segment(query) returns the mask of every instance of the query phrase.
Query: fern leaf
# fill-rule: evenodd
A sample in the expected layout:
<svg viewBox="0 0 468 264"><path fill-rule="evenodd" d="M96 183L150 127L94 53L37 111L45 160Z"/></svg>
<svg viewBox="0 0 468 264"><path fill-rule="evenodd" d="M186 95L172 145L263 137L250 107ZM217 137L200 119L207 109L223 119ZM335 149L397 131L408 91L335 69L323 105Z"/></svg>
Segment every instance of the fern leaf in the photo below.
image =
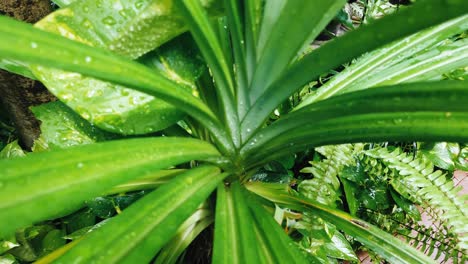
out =
<svg viewBox="0 0 468 264"><path fill-rule="evenodd" d="M315 150L326 158L319 161L310 161L311 167L306 167L301 170L302 173L310 173L313 175L313 179L302 181L298 187L298 191L302 194L323 204L336 206L336 202L340 201L339 195L340 183L338 176L345 166L350 166L356 163L355 157L358 152L363 149L364 144L345 144L341 145L333 145L320 147L315 149Z"/></svg>
<svg viewBox="0 0 468 264"><path fill-rule="evenodd" d="M408 189L403 193L410 194L410 199L418 201L422 200L428 203L431 207L439 209L444 212L439 216L452 226L452 230L459 235L459 246L461 249L468 250L468 224L468 209L465 204L466 196L458 195L460 188L455 188L452 179L448 179L446 174L438 170L434 171L434 166L429 160L421 156L415 158L403 152L398 148L391 152L385 148L376 148L364 152L366 156L381 159L386 166L397 171L400 176L391 179L391 184L397 191L402 189L403 186Z"/></svg>

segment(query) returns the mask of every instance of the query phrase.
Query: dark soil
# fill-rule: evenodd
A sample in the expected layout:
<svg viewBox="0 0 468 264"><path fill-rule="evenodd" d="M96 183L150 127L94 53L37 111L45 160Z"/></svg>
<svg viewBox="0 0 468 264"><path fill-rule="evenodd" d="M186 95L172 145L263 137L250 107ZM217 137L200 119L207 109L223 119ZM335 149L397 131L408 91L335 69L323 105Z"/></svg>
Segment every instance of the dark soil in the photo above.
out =
<svg viewBox="0 0 468 264"><path fill-rule="evenodd" d="M55 100L57 99L49 93L41 83L24 77L0 70L0 110L6 112L15 127L16 133L20 144L24 149L29 151L40 134L40 123L34 116L28 107ZM8 16L31 23L35 23L54 10L49 0L0 0L0 14Z"/></svg>
<svg viewBox="0 0 468 264"><path fill-rule="evenodd" d="M207 228L202 232L197 237L189 246L186 251L182 263L187 264L207 264L211 263L213 242L214 228L213 224Z"/></svg>
<svg viewBox="0 0 468 264"><path fill-rule="evenodd" d="M53 11L53 7L49 0L0 0L0 14L5 15L30 23L34 23L38 21L45 16Z"/></svg>

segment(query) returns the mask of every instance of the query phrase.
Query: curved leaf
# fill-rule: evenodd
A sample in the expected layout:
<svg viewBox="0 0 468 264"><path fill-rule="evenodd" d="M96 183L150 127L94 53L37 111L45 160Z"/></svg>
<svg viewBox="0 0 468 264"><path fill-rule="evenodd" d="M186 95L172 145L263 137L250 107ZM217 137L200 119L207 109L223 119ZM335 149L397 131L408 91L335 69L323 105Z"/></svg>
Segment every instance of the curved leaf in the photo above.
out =
<svg viewBox="0 0 468 264"><path fill-rule="evenodd" d="M85 200L105 192L112 187L138 177L142 177L153 171L195 159L207 159L214 158L219 154L212 145L198 140L183 138L146 138L115 141L80 146L63 150L31 154L26 157L9 160L1 160L0 191L0 222L5 223L0 230L0 237L10 234L17 228L42 220L49 219L63 215L79 208Z"/></svg>
<svg viewBox="0 0 468 264"><path fill-rule="evenodd" d="M164 247L160 252L155 260L154 264L173 264L177 263L178 258L183 252L198 235L206 228L213 223L214 219L212 212L207 208L201 208L194 213L181 225L177 233Z"/></svg>
<svg viewBox="0 0 468 264"><path fill-rule="evenodd" d="M468 39L463 39L452 43L448 41L448 43L441 44L436 47L430 48L411 57L399 63L382 70L374 73L368 78L354 82L353 84L347 87L343 92L350 92L372 87L377 87L402 83L442 79L443 75L459 68L465 67L468 63ZM465 19L468 20L468 15Z"/></svg>
<svg viewBox="0 0 468 264"><path fill-rule="evenodd" d="M220 41L217 37L213 28L210 23L209 17L203 9L200 1L176 0L176 4L179 8L180 12L184 15L191 32L211 70L213 78L216 84L216 90L222 111L226 126L236 146L240 144L239 135L239 123L237 111L234 100L234 87L231 67L227 62L227 55L223 53Z"/></svg>
<svg viewBox="0 0 468 264"><path fill-rule="evenodd" d="M105 140L114 136L96 128L83 119L69 108L62 103L57 101L58 102L52 102L32 107L31 109L37 119L41 121L41 137L35 141L35 145L33 147L33 151L37 151L39 147L48 149L65 148L77 145L87 144Z"/></svg>
<svg viewBox="0 0 468 264"><path fill-rule="evenodd" d="M106 191L106 195L116 194L136 191L154 189L168 182L178 175L186 171L182 169L168 169L166 170L155 171L146 175L122 184L117 185Z"/></svg>
<svg viewBox="0 0 468 264"><path fill-rule="evenodd" d="M53 2L58 5L58 6L63 7L79 0L54 0L51 2Z"/></svg>
<svg viewBox="0 0 468 264"><path fill-rule="evenodd" d="M231 143L227 139L224 131L214 115L204 103L184 88L143 66L139 64L96 47L92 48L86 45L60 37L54 34L35 29L29 25L6 17L0 16L0 57L59 68L95 77L107 81L127 86L165 100L191 115L205 126L227 152L230 148Z"/></svg>
<svg viewBox="0 0 468 264"><path fill-rule="evenodd" d="M335 16L345 3L345 0L318 0L320 1L312 0L305 1L299 0L290 0L285 2L271 28L268 32L264 33L268 28L262 28L262 32L266 37L263 45L258 50L258 61L251 85L250 97L251 103L255 102L268 86L280 76L304 45L309 43L318 36L323 29ZM268 6L273 6L273 3ZM270 15L265 13L266 16Z"/></svg>
<svg viewBox="0 0 468 264"><path fill-rule="evenodd" d="M344 126L336 122L336 127L332 127L333 119L345 119L352 122L353 116L362 115L368 115L367 121L382 122L382 130L391 124L384 125L385 120L378 120L379 114L386 119L392 118L389 113L399 112L400 117L405 115L400 112L408 112L408 116L418 112L455 112L468 113L468 105L458 103L468 99L468 89L467 82L461 81L443 81L441 82L404 84L361 91L345 94L312 104L290 114L286 115L276 122L258 132L258 134L245 144L241 151L243 155L248 152L254 153L258 149L264 148L269 145L278 145L281 141L286 144L293 143L295 135L290 132L295 131L304 135L308 133L317 135L316 130L325 129L321 124L330 124L325 131L344 130ZM387 120L394 122L399 117L395 116L392 120ZM399 125L396 121L392 129ZM320 139L328 139L323 134ZM316 138L311 143L316 142L320 138ZM419 131L425 135L427 131ZM351 129L346 134L351 135ZM436 113L434 117L441 116ZM429 118L428 114L423 118ZM441 125L440 120L437 126ZM358 117L354 120L358 122ZM418 121L412 118L410 120ZM362 129L366 129L366 125Z"/></svg>
<svg viewBox="0 0 468 264"><path fill-rule="evenodd" d="M259 256L257 250L257 242L254 238L253 228L252 224L253 220L246 201L241 189L242 187L238 181L228 184L222 184L218 186L216 208L214 242L212 263L257 263Z"/></svg>
<svg viewBox="0 0 468 264"><path fill-rule="evenodd" d="M19 61L11 60L0 58L0 69L4 69L5 70L31 79L36 80L36 78L27 64L23 63Z"/></svg>
<svg viewBox="0 0 468 264"><path fill-rule="evenodd" d="M448 222L453 230L458 234L459 247L464 250L468 250L468 235L466 235L468 228L466 224L468 221L468 206L466 206L467 196L459 195L460 188L455 188L454 184L452 179L447 179L446 174L439 170L434 170L434 166L431 161L421 158L414 158L408 155L398 148L391 152L383 148L376 148L365 152L365 155L380 159L390 168L395 169L399 175L390 181L393 186L402 186L410 194L411 198L415 197L425 201L434 208L444 212L439 217Z"/></svg>
<svg viewBox="0 0 468 264"><path fill-rule="evenodd" d="M468 10L465 0L455 0L451 1L441 0L434 0L429 3L425 1L419 1L410 7L376 21L372 24L364 26L330 42L305 56L298 62L290 66L286 72L276 81L270 85L254 104L242 122L241 126L242 138L245 143L259 128L262 124L261 120L265 120L275 108L292 94L310 81L316 79L319 75L344 63L364 53L408 35L423 29L466 14ZM425 16L429 13L435 16Z"/></svg>
<svg viewBox="0 0 468 264"><path fill-rule="evenodd" d="M392 263L433 263L433 261L423 254L410 246L405 244L397 238L368 223L339 210L333 209L306 198L295 195L288 185L280 184L272 184L256 182L252 182L246 185L247 189L269 200L295 210L304 211L309 211L314 214L333 224L365 245Z"/></svg>
<svg viewBox="0 0 468 264"><path fill-rule="evenodd" d="M92 0L74 1L74 3L56 11L34 25L38 28L61 35L70 39L110 50L133 60L187 30L181 17L174 9L172 1L131 0L124 2L113 0L96 1ZM97 80L89 77L65 72L60 70L31 66L32 70L37 78L48 87L50 91L83 117L99 127L106 130L123 134L142 134L160 130L169 126L182 118L184 114L174 106L147 94L129 89L122 86ZM193 57L178 57L189 62ZM164 73L170 69L161 68L157 71ZM179 83L179 79L174 80L171 74L164 75Z"/></svg>
<svg viewBox="0 0 468 264"><path fill-rule="evenodd" d="M464 30L468 29L468 14L451 20L421 32L416 33L403 39L387 45L379 49L366 54L361 57L354 63L342 71L332 79L323 85L315 92L303 97L301 103L295 108L297 109L314 102L328 98L333 95L342 93L353 87L363 89L371 86L363 86L361 82L368 77L388 68L403 61L411 56L431 47L444 40Z"/></svg>
<svg viewBox="0 0 468 264"><path fill-rule="evenodd" d="M218 168L213 166L205 166L190 170L180 175L173 180L137 201L118 216L109 220L105 225L87 235L76 245L55 261L53 263L87 263L91 262L98 263L148 263L153 257L176 233L179 227L213 191L226 174L221 174Z"/></svg>
<svg viewBox="0 0 468 264"><path fill-rule="evenodd" d="M294 263L320 263L319 260L311 255L307 256L293 241L273 218L273 215L268 214L266 210L254 200L252 200L248 203L255 221L257 230L259 235L262 236L265 242L260 245L262 247L266 247L270 254L274 256L274 263L287 263L294 260Z"/></svg>
<svg viewBox="0 0 468 264"><path fill-rule="evenodd" d="M464 142L468 141L468 112L393 112L390 113L364 114L331 119L327 121L319 122L304 126L294 131L289 131L283 135L276 137L274 141L257 151L249 151L251 156L244 157L249 163L251 167L270 160L292 153L294 153L322 145L362 142L403 141L427 141L431 142L438 141Z"/></svg>

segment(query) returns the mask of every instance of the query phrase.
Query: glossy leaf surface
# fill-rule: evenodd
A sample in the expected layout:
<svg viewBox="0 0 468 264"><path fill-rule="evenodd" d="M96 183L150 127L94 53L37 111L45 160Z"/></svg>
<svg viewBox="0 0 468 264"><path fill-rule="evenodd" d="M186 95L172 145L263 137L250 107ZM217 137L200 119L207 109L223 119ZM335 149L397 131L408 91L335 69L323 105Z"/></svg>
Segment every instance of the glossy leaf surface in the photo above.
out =
<svg viewBox="0 0 468 264"><path fill-rule="evenodd" d="M76 2L56 11L34 25L44 30L58 34L68 38L94 46L104 48L131 59L134 59L168 41L186 30L182 17L176 12L171 1L165 1L133 0L124 2L112 0L98 1L85 0ZM162 129L181 119L184 115L173 106L154 97L122 86L100 81L89 77L53 69L32 67L34 73L49 89L53 93L87 120L105 130L125 134L144 134ZM159 68L158 70L171 79L178 75L170 73L171 69ZM178 56L177 59L191 62L192 58ZM172 54L166 60L171 60ZM190 81L181 79L184 83ZM180 78L173 81L179 82Z"/></svg>
<svg viewBox="0 0 468 264"><path fill-rule="evenodd" d="M319 263L318 260L311 255L308 255L295 245L293 241L273 218L264 208L254 200L250 200L249 205L252 214L258 227L259 234L264 237L265 243L259 244L262 247L266 247L266 249L273 256L275 263L285 263L294 260L295 263Z"/></svg>
<svg viewBox="0 0 468 264"><path fill-rule="evenodd" d="M157 258L154 264L170 264L177 263L177 261L180 256L193 240L195 240L200 233L211 224L213 223L214 219L212 212L209 208L200 208L191 215L180 227L177 233L164 247L159 253Z"/></svg>
<svg viewBox="0 0 468 264"><path fill-rule="evenodd" d="M62 148L66 148L72 146L92 143L105 140L107 138L112 138L112 135L94 127L62 103L57 101L33 107L32 110L37 119L41 121L41 136L38 143L36 139L34 150L41 148L51 149Z"/></svg>
<svg viewBox="0 0 468 264"><path fill-rule="evenodd" d="M290 208L302 211L308 211L328 221L355 238L365 245L370 247L376 252L392 263L432 263L432 260L420 252L410 246L403 243L398 239L376 227L360 219L353 217L342 211L325 206L306 198L295 195L292 191L289 186L282 184L270 184L257 182L255 183L250 183L246 185L247 189L267 199Z"/></svg>
<svg viewBox="0 0 468 264"><path fill-rule="evenodd" d="M215 88L218 95L217 99L219 100L226 126L235 145L239 145L239 124L237 111L234 100L234 85L231 67L227 62L228 54L223 53L221 42L215 33L214 29L211 25L209 18L206 12L202 7L201 2L197 1L177 0L175 1L181 12L185 17L189 28L199 48L211 70L213 78L216 83Z"/></svg>
<svg viewBox="0 0 468 264"><path fill-rule="evenodd" d="M241 190L242 186L236 181L229 186L221 185L218 186L216 210L215 222L214 249L212 263L257 263L259 257L257 247L257 243L253 231L253 219L248 207L247 202Z"/></svg>
<svg viewBox="0 0 468 264"><path fill-rule="evenodd" d="M1 231L0 236L9 234L17 228L38 221L60 216L77 209L82 205L83 201L106 191L112 187L143 175L149 172L195 159L204 159L213 158L218 155L216 150L209 144L198 140L178 138L146 138L140 139L124 140L81 146L65 150L32 154L24 158L0 161L2 171L0 177L0 201L0 221L5 224Z"/></svg>
<svg viewBox="0 0 468 264"><path fill-rule="evenodd" d="M371 76L403 61L418 53L424 53L425 50L454 35L468 29L468 16L466 15L448 21L444 23L414 34L403 39L390 44L362 56L355 62L326 83L315 92L305 96L300 104L295 108L300 108L311 103L328 98L333 95L340 94L355 87L354 90L367 88L372 86L365 86L361 83ZM386 80L387 74L384 77L379 80ZM421 70L427 69L424 66Z"/></svg>
<svg viewBox="0 0 468 264"><path fill-rule="evenodd" d="M96 263L148 263L157 251L175 235L179 227L209 195L226 175L220 173L219 169L213 166L204 166L185 172L167 184L141 199L100 228L84 237L79 243L53 263L88 263L92 261Z"/></svg>
<svg viewBox="0 0 468 264"><path fill-rule="evenodd" d="M468 7L463 0L450 1L450 5L443 0L435 0L430 3L419 2L395 15L391 15L376 21L370 25L362 27L330 42L307 55L296 63L290 66L286 72L263 93L248 112L241 124L242 138L245 142L255 133L262 124L259 120L265 120L272 111L292 94L310 81L316 79L321 74L342 64L364 53L401 38L426 28L466 14ZM435 14L429 18L425 15L429 12Z"/></svg>
<svg viewBox="0 0 468 264"><path fill-rule="evenodd" d="M65 38L33 28L29 25L9 18L0 16L0 37L5 40L0 43L0 57L19 60L25 62L51 66L80 73L127 86L146 93L163 99L178 106L178 108L188 113L205 125L208 130L212 132L215 139L228 149L230 142L226 141L225 132L221 130L220 126L214 115L201 100L193 96L191 92L162 76L157 74L145 67L99 48L93 48Z"/></svg>
<svg viewBox="0 0 468 264"><path fill-rule="evenodd" d="M441 121L446 126L450 124L462 128L453 134L459 134L459 140L463 141L464 135L463 130L466 123L461 116L468 114L468 107L464 104L459 104L460 100L468 100L466 83L459 81L444 81L427 84L420 83L392 86L376 89L355 92L335 97L310 105L283 117L282 119L261 131L253 139L246 143L242 152L249 152L257 148L265 148L265 145L274 145L278 146L283 142L283 147L291 143L296 144L295 137L304 137L301 141L305 144L316 144L320 141L324 144L336 142L332 140L334 131L343 131L337 133L345 133L342 143L354 137L361 137L361 141L372 141L373 139L365 137L362 132L368 129L374 131L374 137L378 136L379 124L381 130L380 135L382 139L389 135L390 130L397 130L400 125L412 130L411 134L415 133L422 137L430 138L432 134L442 136L443 127ZM357 125L365 120L373 122L359 128L360 133L355 134L353 129L358 129ZM425 123L417 120L416 115L429 120L432 112L432 121ZM459 113L460 123L452 120L452 113ZM305 140L306 134L311 134L310 141ZM416 124L424 125L425 129L419 129ZM413 127L409 124L414 121ZM404 135L400 137L409 136L409 134ZM322 123L327 125L321 127ZM391 113L396 113L393 117ZM341 124L339 120L344 120Z"/></svg>
<svg viewBox="0 0 468 264"><path fill-rule="evenodd" d="M321 0L317 1L313 0L306 1L296 0L284 1L284 5L279 13L277 18L265 39L263 47L258 49L258 61L251 86L250 98L253 104L265 90L288 66L303 46L315 39L332 18L337 14L341 7L345 4L345 0ZM277 4L268 4L272 6Z"/></svg>

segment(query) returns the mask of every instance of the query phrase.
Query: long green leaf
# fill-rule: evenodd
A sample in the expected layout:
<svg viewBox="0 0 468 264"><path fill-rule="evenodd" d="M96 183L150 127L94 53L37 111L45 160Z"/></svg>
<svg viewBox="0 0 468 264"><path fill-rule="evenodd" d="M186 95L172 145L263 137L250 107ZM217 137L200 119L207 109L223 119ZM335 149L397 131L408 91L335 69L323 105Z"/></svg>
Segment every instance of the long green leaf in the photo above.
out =
<svg viewBox="0 0 468 264"><path fill-rule="evenodd" d="M260 246L266 246L270 252L274 257L275 263L287 263L294 259L294 263L320 263L318 259L315 258L311 255L307 256L292 240L279 225L275 221L272 215L268 213L265 209L254 200L250 200L249 205L251 212L255 219L256 224L258 225L259 233L263 236L266 243Z"/></svg>
<svg viewBox="0 0 468 264"><path fill-rule="evenodd" d="M443 44L418 54L384 70L376 73L365 80L360 80L346 88L343 92L350 92L363 89L370 87L377 87L401 83L439 79L443 78L443 74L449 73L454 70L464 67L468 64L468 38L451 43Z"/></svg>
<svg viewBox="0 0 468 264"><path fill-rule="evenodd" d="M68 38L94 46L110 50L127 58L134 59L162 44L185 31L186 27L181 16L175 9L171 1L131 0L123 2L116 0L104 0L97 2L93 0L81 0L73 3L51 14L34 25L40 29L58 34ZM105 82L88 77L64 72L60 70L31 66L35 75L51 92L86 119L99 127L109 131L125 134L143 134L163 129L182 119L184 115L177 107L152 96L118 85ZM196 57L186 57L180 56L177 60L184 60L178 65L190 65ZM162 68L158 69L169 78L176 75L169 69ZM179 79L173 78L177 83L182 83ZM176 50L178 45L172 45ZM157 56L162 54L152 54Z"/></svg>
<svg viewBox="0 0 468 264"><path fill-rule="evenodd" d="M144 175L149 172L196 159L207 159L214 158L219 154L213 146L198 140L183 138L146 138L144 139L132 139L85 145L67 149L28 155L27 157L0 161L0 222L4 224L0 229L0 237L10 234L17 228L42 220L49 219L63 215L79 208L85 200L102 193L114 186Z"/></svg>
<svg viewBox="0 0 468 264"><path fill-rule="evenodd" d="M313 139L308 143L304 140L304 144L313 145L323 141L332 140L332 131L342 131L346 133L341 140L348 138L360 137L365 141L365 135L351 135L352 129L356 129L360 131L377 132L379 123L382 123L379 139L389 135L388 129L395 130L400 125L397 118L402 118L408 122L413 121L424 125L414 118L422 112L434 112L434 120L429 123L443 128L445 123L455 125L450 119L450 113L468 113L468 105L458 103L468 99L468 87L466 81L442 81L440 82L404 84L355 92L338 96L309 105L282 118L270 126L263 129L248 142L244 146L241 150L241 156L248 152L257 154L266 150L269 146L285 144L284 147L292 143L296 143L295 136L303 137L307 134L314 135L325 132L328 136L323 135ZM416 127L411 134L404 134L399 136L403 139L405 135L413 138L420 134L421 139L430 137L432 131L418 131ZM373 123L364 126L360 129L356 126L346 127L347 122L353 122L353 117L358 115L354 120L358 125L360 117L365 118ZM340 118L346 120L342 124L331 120ZM430 119L430 115L425 114L421 118ZM448 115L446 119L437 119L441 116ZM410 124L402 124L403 128ZM392 112L397 115L392 117ZM459 136L463 135L460 130ZM381 115L382 120L378 120ZM458 126L463 126L461 122Z"/></svg>
<svg viewBox="0 0 468 264"><path fill-rule="evenodd" d="M464 30L468 29L468 14L451 20L426 30L417 33L383 47L379 49L364 55L354 63L332 79L326 83L315 92L305 96L300 104L296 108L300 108L311 103L328 98L333 95L342 93L354 86L361 89L371 87L371 85L363 86L361 82L367 79L366 77L374 75L379 72L401 62L415 54L436 44ZM384 79L380 76L381 80L386 79L386 75Z"/></svg>
<svg viewBox="0 0 468 264"><path fill-rule="evenodd" d="M345 4L345 0L319 0L321 1L311 0L306 1L298 0L287 0L279 15L270 31L265 33L268 37L263 48L260 49L258 54L259 58L251 86L250 98L253 104L257 99L274 80L285 70L304 44L314 39L337 13L341 7Z"/></svg>
<svg viewBox="0 0 468 264"><path fill-rule="evenodd" d="M321 74L364 53L418 31L468 13L468 7L464 0L455 0L447 2L446 0L434 0L429 3L425 1L419 1L409 8L402 10L396 14L385 17L367 26L363 26L358 29L332 41L312 52L290 67L277 81L270 85L254 104L242 122L241 127L243 142L247 141L258 129L262 124L259 120L265 120L274 109L282 102L308 82L315 79ZM435 16L425 16L429 13Z"/></svg>
<svg viewBox="0 0 468 264"><path fill-rule="evenodd" d="M190 170L180 175L172 181L134 203L120 214L98 229L84 237L81 241L53 263L148 263L152 258L176 233L179 227L213 191L226 174L221 174L218 168L213 166L205 166Z"/></svg>
<svg viewBox="0 0 468 264"><path fill-rule="evenodd" d="M223 54L220 41L217 37L208 17L200 2L201 1L176 0L176 4L181 12L184 16L191 32L211 70L215 81L219 100L223 109L223 113L226 125L236 146L240 145L239 138L239 123L236 106L234 100L234 86L230 68L231 66L227 64L226 55Z"/></svg>
<svg viewBox="0 0 468 264"><path fill-rule="evenodd" d="M60 34L76 40L83 40L99 47L105 47L123 56L134 59L158 47L184 32L188 29L184 22L184 18L174 6L174 0L159 1L147 0L102 0L98 1L92 0L76 0L71 4L69 0L66 6L54 12L36 24L39 28ZM202 3L203 8L209 10L211 14L215 13L218 7L214 0L207 0Z"/></svg>
<svg viewBox="0 0 468 264"><path fill-rule="evenodd" d="M250 148L259 148L281 135L310 124L314 125L318 122L325 121L333 118L363 114L390 112L410 112L433 111L445 111L468 112L468 105L456 103L461 101L468 100L468 82L464 81L440 81L438 82L403 84L355 92L333 97L307 106L299 110L286 115L276 122L269 126L263 129L247 143L241 153Z"/></svg>
<svg viewBox="0 0 468 264"><path fill-rule="evenodd" d="M58 5L58 6L63 7L79 0L54 0L53 2Z"/></svg>
<svg viewBox="0 0 468 264"><path fill-rule="evenodd" d="M194 213L180 226L178 231L176 235L163 247L159 253L157 258L154 264L173 264L177 263L178 258L194 239L206 228L213 223L214 219L212 212L209 208L200 208Z"/></svg>
<svg viewBox="0 0 468 264"><path fill-rule="evenodd" d="M246 2L244 10L245 24L246 57L246 66L247 78L247 82L249 85L253 76L256 65L256 49L260 32L260 25L262 10L262 0L251 0ZM266 5L273 2L279 3L282 1L267 1Z"/></svg>
<svg viewBox="0 0 468 264"><path fill-rule="evenodd" d="M242 187L237 180L228 186L223 184L218 187L215 223L214 248L212 263L236 263L240 264L247 263L257 263L258 259L257 245L253 231L253 219L242 191Z"/></svg>
<svg viewBox="0 0 468 264"><path fill-rule="evenodd" d="M406 141L420 141L437 142L441 141L456 142L468 142L468 112L393 112L391 113L385 113L367 114L348 116L340 118L334 118L327 121L319 122L303 126L299 129L290 131L278 137L272 142L257 152L249 151L252 155L245 158L252 166L289 154L324 145L358 142Z"/></svg>
<svg viewBox="0 0 468 264"><path fill-rule="evenodd" d="M231 40L232 52L234 57L236 81L235 93L237 98L237 105L238 115L242 116L246 113L248 108L250 105L250 101L248 91L248 81L246 63L246 43L244 29L246 29L243 18L239 1L233 0L224 0L227 13L227 18Z"/></svg>
<svg viewBox="0 0 468 264"><path fill-rule="evenodd" d="M105 132L93 126L59 101L56 101L32 107L31 109L35 116L40 122L41 136L34 142L33 151L39 151L43 149L51 150L56 149L65 148L77 145L88 144L114 138L116 136Z"/></svg>
<svg viewBox="0 0 468 264"><path fill-rule="evenodd" d="M107 81L127 86L165 100L170 103L175 105L204 124L206 128L212 132L214 136L225 150L230 149L231 143L227 141L225 133L215 116L202 101L195 97L188 91L174 82L154 73L146 67L96 47L92 48L86 45L49 33L36 29L27 24L5 17L0 16L0 57L58 68L91 76Z"/></svg>
<svg viewBox="0 0 468 264"><path fill-rule="evenodd" d="M256 52L257 56L262 53L271 32L273 32L274 26L280 15L287 1L265 1L263 11L263 16L261 20L259 33L258 40L256 47ZM258 61L259 57L256 57L255 61Z"/></svg>
<svg viewBox="0 0 468 264"><path fill-rule="evenodd" d="M160 186L168 182L186 170L180 169L170 169L164 170L156 171L149 173L130 181L113 187L104 193L107 195L123 193L142 190L146 190L155 189Z"/></svg>
<svg viewBox="0 0 468 264"><path fill-rule="evenodd" d="M0 58L0 69L3 69L9 72L24 76L25 77L35 80L37 79L32 72L27 64L23 63L19 61L11 60Z"/></svg>
<svg viewBox="0 0 468 264"><path fill-rule="evenodd" d="M342 211L325 206L304 197L300 197L293 193L289 186L284 184L272 184L257 182L251 182L245 186L251 191L269 200L295 210L304 211L309 211L319 216L325 220L335 225L340 229L352 236L365 245L392 263L433 263L433 261L417 250L378 228L364 221L354 217Z"/></svg>

